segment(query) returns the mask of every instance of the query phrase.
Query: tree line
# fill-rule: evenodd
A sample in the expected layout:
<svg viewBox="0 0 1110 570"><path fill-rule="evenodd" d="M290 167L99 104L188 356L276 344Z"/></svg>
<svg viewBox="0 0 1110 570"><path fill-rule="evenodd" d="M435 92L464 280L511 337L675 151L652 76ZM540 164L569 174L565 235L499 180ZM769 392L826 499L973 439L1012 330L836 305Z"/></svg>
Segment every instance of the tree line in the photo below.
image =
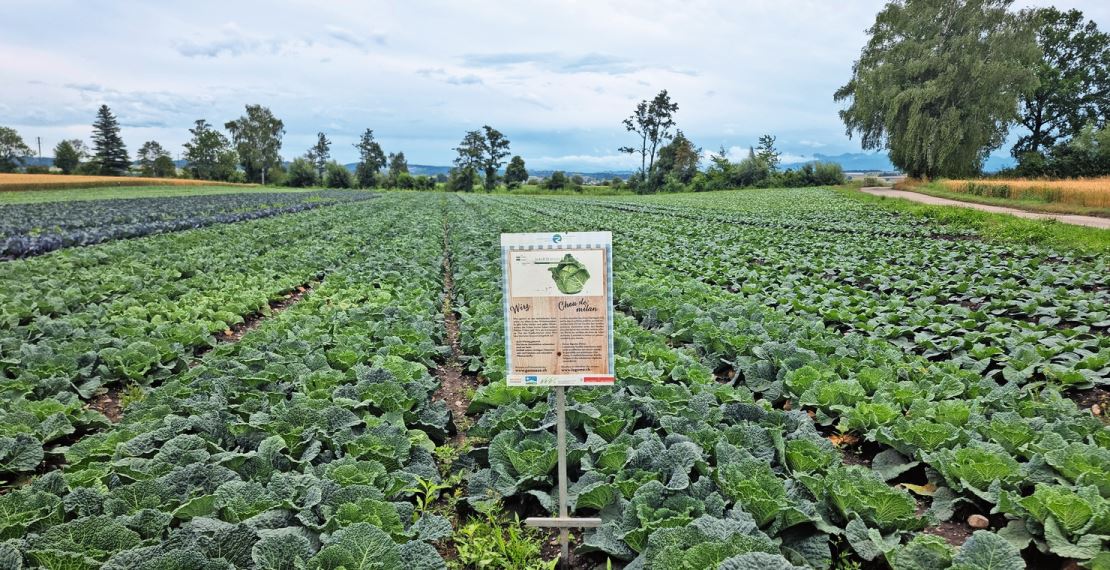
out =
<svg viewBox="0 0 1110 570"><path fill-rule="evenodd" d="M225 182L246 182L295 186L370 187L430 188L435 186L436 179L409 175L404 152L385 154L370 128L366 130L355 147L361 155L354 174L330 158L330 142L324 133L319 133L317 143L286 166L282 159L281 152L285 130L284 123L265 106L247 104L243 116L225 123L223 132L204 119L198 119L189 130L190 138L183 146L184 168L179 172L171 154L158 141L148 141L139 148L134 164L121 136L119 122L107 105L100 105L92 127L91 148L79 139L62 140L54 148L54 166L64 174L123 176L133 172L150 177L173 177L179 174L189 178ZM27 166L32 151L14 129L0 126L0 173L20 170L49 172L49 168ZM380 173L388 166L387 174Z"/></svg>
<svg viewBox="0 0 1110 570"><path fill-rule="evenodd" d="M710 166L703 171L699 167L703 152L677 127L675 117L679 107L666 90L662 90L653 99L639 102L631 115L623 121L623 127L637 138L634 145L619 147L620 152L640 157L640 169L621 185L638 193L706 191L751 187L797 187L841 184L846 180L840 164L816 161L804 164L797 168L781 168L781 152L775 147L776 137L769 134L759 137L757 146L749 147L748 155L734 162L725 148L710 156Z"/></svg>
<svg viewBox="0 0 1110 570"><path fill-rule="evenodd" d="M225 123L226 135L204 119L197 120L189 130L190 138L183 146L184 167L180 173L189 178L225 182L248 182L296 187L324 186L334 188L391 188L421 190L435 189L441 183L455 191L470 191L478 184L488 192L503 184L510 189L520 187L529 177L522 156L512 156L504 175L497 174L508 158L510 141L503 133L487 125L480 130L468 131L456 149L458 156L450 175L429 176L411 175L404 152L386 153L368 127L354 145L360 156L354 172L331 158L332 141L320 131L315 144L286 165L281 158L284 123L263 105L247 105L243 116ZM121 135L118 121L107 105L101 105L93 125L91 149L80 139L63 140L54 148L54 166L66 174L124 176L135 170ZM14 129L0 126L0 172L13 172L19 169L48 172L47 167L28 167L26 163L33 153ZM173 177L179 173L169 152L156 141L147 141L137 153L137 173L152 177Z"/></svg>

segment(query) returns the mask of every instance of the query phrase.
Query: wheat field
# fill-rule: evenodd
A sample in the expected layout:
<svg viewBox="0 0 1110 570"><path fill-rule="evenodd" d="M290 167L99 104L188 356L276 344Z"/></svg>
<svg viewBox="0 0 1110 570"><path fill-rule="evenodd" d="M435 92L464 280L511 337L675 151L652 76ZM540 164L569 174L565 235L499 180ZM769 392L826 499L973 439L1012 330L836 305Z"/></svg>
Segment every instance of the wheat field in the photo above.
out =
<svg viewBox="0 0 1110 570"><path fill-rule="evenodd" d="M1110 208L1110 176L1106 177L1055 180L1025 179L944 180L942 183L945 189L952 192L1018 200L1033 200L1097 208Z"/></svg>
<svg viewBox="0 0 1110 570"><path fill-rule="evenodd" d="M175 186L198 185L212 185L213 181L184 179L74 175L42 174L0 173L0 191L48 190L124 186ZM233 185L228 183L218 183L222 185Z"/></svg>

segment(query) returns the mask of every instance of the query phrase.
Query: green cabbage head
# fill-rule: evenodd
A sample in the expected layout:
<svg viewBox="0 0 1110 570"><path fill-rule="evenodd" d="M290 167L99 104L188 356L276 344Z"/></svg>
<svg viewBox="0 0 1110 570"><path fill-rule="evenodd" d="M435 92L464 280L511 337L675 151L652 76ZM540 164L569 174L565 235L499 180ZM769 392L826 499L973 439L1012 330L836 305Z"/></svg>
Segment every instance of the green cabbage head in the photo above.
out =
<svg viewBox="0 0 1110 570"><path fill-rule="evenodd" d="M556 266L549 269L556 284L561 293L572 295L580 293L584 287L590 276L586 268L583 264L568 253L563 258Z"/></svg>

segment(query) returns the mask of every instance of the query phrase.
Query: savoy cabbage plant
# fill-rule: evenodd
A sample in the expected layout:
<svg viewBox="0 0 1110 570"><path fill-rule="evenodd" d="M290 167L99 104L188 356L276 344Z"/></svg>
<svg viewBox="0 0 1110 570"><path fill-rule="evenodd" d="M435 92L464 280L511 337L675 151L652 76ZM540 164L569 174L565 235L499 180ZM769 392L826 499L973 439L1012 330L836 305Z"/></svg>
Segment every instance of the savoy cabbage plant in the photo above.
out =
<svg viewBox="0 0 1110 570"><path fill-rule="evenodd" d="M564 294L573 295L580 293L589 279L590 275L585 265L582 263L571 254L567 253L554 267L549 268L552 278L560 292Z"/></svg>
<svg viewBox="0 0 1110 570"><path fill-rule="evenodd" d="M1008 514L1022 518L1028 526L1043 529L1043 539L1036 539L1040 550L1049 551L1062 557L1089 560L1102 553L1110 542L1110 500L1103 497L1095 486L1072 488L1066 486L1038 483L1033 493L1025 498L1002 490L998 509Z"/></svg>

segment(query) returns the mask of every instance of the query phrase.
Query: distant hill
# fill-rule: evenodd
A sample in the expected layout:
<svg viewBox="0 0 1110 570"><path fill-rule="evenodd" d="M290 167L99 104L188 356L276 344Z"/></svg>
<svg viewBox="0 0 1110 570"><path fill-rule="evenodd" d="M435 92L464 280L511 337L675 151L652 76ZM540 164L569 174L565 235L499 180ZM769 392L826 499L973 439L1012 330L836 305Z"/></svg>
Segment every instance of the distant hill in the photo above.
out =
<svg viewBox="0 0 1110 570"><path fill-rule="evenodd" d="M599 180L609 180L616 178L626 179L633 175L635 171L627 170L582 172L563 170L569 176L580 175L586 178L591 178ZM529 169L530 176L545 177L550 176L555 170L535 170Z"/></svg>
<svg viewBox="0 0 1110 570"><path fill-rule="evenodd" d="M782 168L797 168L806 163L815 161L839 163L845 171L892 171L896 170L885 153L845 153L838 155L828 155L814 152L811 159L799 162L783 163Z"/></svg>
<svg viewBox="0 0 1110 570"><path fill-rule="evenodd" d="M783 164L782 168L797 168L808 162L817 161L838 163L845 171L854 172L870 172L874 171L891 172L898 171L890 161L887 153L845 153L837 155L828 155L815 152L810 160ZM987 173L996 172L1004 168L1013 167L1015 163L1014 159L1008 156L989 156L985 163L983 170Z"/></svg>
<svg viewBox="0 0 1110 570"><path fill-rule="evenodd" d="M44 166L49 167L53 166L53 157L31 157L26 161L25 166Z"/></svg>

